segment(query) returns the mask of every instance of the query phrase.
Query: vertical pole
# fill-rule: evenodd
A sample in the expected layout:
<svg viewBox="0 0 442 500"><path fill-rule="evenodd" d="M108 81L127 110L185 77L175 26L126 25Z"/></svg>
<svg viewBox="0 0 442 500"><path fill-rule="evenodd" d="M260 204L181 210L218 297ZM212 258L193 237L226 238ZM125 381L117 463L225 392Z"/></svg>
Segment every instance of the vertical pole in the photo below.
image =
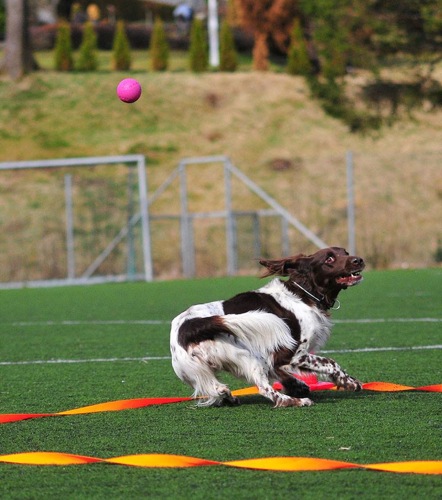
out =
<svg viewBox="0 0 442 500"><path fill-rule="evenodd" d="M188 201L186 173L186 165L182 163L179 165L180 185L181 217L181 248L183 273L186 278L194 277L195 273L195 251L193 243L193 231L191 219L188 210L187 199Z"/></svg>
<svg viewBox="0 0 442 500"><path fill-rule="evenodd" d="M290 244L289 239L288 224L287 220L283 217L281 217L281 221L282 243L282 256L286 256L290 255Z"/></svg>
<svg viewBox="0 0 442 500"><path fill-rule="evenodd" d="M133 179L134 172L133 167L129 165L128 170L128 212L127 223L128 227L127 236L127 277L129 281L133 281L135 277L136 267L135 249L134 234L134 227L132 221L134 213L134 194L133 190L134 184L134 177Z"/></svg>
<svg viewBox="0 0 442 500"><path fill-rule="evenodd" d="M231 276L236 273L236 243L235 226L232 208L232 197L231 174L229 167L228 161L224 161L225 194L226 220L226 244L227 266L227 275Z"/></svg>
<svg viewBox="0 0 442 500"><path fill-rule="evenodd" d="M210 66L215 68L219 66L220 62L219 49L219 40L218 29L219 25L218 18L218 9L217 0L208 0L208 22L209 44L209 60Z"/></svg>
<svg viewBox="0 0 442 500"><path fill-rule="evenodd" d="M186 231L187 220L186 222L187 206L186 200L187 194L185 168L184 164L180 163L178 169L179 169L180 187L180 224L181 246L181 255L182 269L184 277L188 277L188 269L186 255L186 237L187 229Z"/></svg>
<svg viewBox="0 0 442 500"><path fill-rule="evenodd" d="M262 251L260 231L260 220L259 215L255 212L252 216L253 235L254 257L258 258L262 257L261 253Z"/></svg>
<svg viewBox="0 0 442 500"><path fill-rule="evenodd" d="M140 205L141 226L143 254L143 264L145 281L153 281L153 270L151 250L150 227L148 202L147 193L148 192L147 179L144 156L141 156L137 163Z"/></svg>
<svg viewBox="0 0 442 500"><path fill-rule="evenodd" d="M67 279L75 279L75 256L74 235L73 212L72 182L72 174L66 174L64 178L65 180L65 195L66 217L66 236L67 258Z"/></svg>
<svg viewBox="0 0 442 500"><path fill-rule="evenodd" d="M347 151L346 159L347 173L347 201L348 199L347 208L348 230L348 251L351 255L355 255L356 251L355 236L355 214L354 197L353 162L353 155L352 151Z"/></svg>

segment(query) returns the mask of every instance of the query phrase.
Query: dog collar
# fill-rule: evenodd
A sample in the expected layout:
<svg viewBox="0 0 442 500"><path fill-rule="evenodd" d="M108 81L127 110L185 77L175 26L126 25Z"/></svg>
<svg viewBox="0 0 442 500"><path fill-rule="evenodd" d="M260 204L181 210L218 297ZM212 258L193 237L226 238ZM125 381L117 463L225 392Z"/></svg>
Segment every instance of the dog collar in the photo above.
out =
<svg viewBox="0 0 442 500"><path fill-rule="evenodd" d="M319 304L325 303L324 302L325 297L323 294L320 298L316 296L294 281L291 282L293 283L307 295L314 300ZM330 309L337 310L340 308L340 302L336 299L333 303ZM337 302L337 308L333 307L336 302Z"/></svg>

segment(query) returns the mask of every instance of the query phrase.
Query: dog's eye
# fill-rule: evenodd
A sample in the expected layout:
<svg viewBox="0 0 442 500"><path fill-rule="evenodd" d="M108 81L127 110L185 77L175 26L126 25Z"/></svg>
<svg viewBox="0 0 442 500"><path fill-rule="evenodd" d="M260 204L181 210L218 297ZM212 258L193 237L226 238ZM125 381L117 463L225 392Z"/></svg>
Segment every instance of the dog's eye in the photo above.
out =
<svg viewBox="0 0 442 500"><path fill-rule="evenodd" d="M325 263L327 264L331 264L335 262L335 257L331 255L329 255L326 260Z"/></svg>

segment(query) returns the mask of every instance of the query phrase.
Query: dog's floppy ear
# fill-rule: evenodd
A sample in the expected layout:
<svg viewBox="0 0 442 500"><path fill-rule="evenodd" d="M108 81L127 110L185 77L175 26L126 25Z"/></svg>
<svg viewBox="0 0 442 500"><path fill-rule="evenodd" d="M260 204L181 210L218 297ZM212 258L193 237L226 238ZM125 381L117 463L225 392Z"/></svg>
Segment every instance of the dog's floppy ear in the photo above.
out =
<svg viewBox="0 0 442 500"><path fill-rule="evenodd" d="M290 261L286 263L286 268L289 275L296 270L296 273L301 275L309 274L311 268L312 256L307 256L302 254L292 258Z"/></svg>
<svg viewBox="0 0 442 500"><path fill-rule="evenodd" d="M298 263L306 256L300 253L299 255L282 259L274 260L270 260L262 259L258 262L262 265L268 269L262 276L262 278L274 275L283 276L288 276L292 270L298 268Z"/></svg>

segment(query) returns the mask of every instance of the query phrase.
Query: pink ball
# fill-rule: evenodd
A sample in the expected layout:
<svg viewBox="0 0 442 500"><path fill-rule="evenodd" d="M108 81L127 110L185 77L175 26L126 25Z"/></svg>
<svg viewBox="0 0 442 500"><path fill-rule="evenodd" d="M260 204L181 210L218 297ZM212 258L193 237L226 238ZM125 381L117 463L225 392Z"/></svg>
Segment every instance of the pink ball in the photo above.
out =
<svg viewBox="0 0 442 500"><path fill-rule="evenodd" d="M142 90L141 86L137 80L130 78L126 78L119 83L117 87L117 94L120 100L127 103L132 103L136 101L140 98Z"/></svg>

